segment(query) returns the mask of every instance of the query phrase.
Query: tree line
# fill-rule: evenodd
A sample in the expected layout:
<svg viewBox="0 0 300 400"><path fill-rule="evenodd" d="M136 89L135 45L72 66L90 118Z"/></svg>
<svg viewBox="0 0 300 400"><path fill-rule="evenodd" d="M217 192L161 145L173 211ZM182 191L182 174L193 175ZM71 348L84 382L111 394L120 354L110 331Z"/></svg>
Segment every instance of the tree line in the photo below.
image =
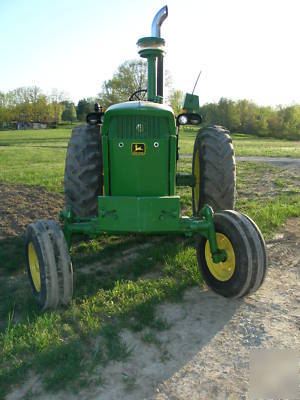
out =
<svg viewBox="0 0 300 400"><path fill-rule="evenodd" d="M201 107L201 113L206 124L214 124L226 126L230 131L251 134L261 136L268 136L280 138L295 139L300 139L300 105L279 106L275 108L267 106L260 106L251 101L245 100L234 101L226 98L221 98L218 103L212 103L206 104Z"/></svg>
<svg viewBox="0 0 300 400"><path fill-rule="evenodd" d="M4 93L0 91L0 128L4 127L13 122L27 123L32 122L39 122L56 125L63 121L70 122L78 121L84 122L88 113L93 112L95 101L105 108L113 104L126 101L132 93L139 89L145 89L147 85L147 63L143 60L128 60L121 64L110 79L104 82L100 91L97 96L79 100L77 106L68 100L65 95L57 90L53 90L51 94L46 96L39 87L23 87ZM226 126L230 131L266 136L291 139L300 139L300 105L279 106L275 108L258 105L251 101L243 100L234 101L226 98L221 98L218 103L204 104L201 109L205 124L214 124ZM183 92L172 88L172 82L170 74L166 72L165 84L166 98L167 103L172 107L176 115L182 112Z"/></svg>
<svg viewBox="0 0 300 400"><path fill-rule="evenodd" d="M23 123L37 122L51 124L58 124L63 121L75 122L77 118L76 111L74 103L68 101L63 93L54 89L50 95L45 95L40 88L34 86L32 87L21 87L10 91L6 93L0 91L0 126L4 127L14 122Z"/></svg>

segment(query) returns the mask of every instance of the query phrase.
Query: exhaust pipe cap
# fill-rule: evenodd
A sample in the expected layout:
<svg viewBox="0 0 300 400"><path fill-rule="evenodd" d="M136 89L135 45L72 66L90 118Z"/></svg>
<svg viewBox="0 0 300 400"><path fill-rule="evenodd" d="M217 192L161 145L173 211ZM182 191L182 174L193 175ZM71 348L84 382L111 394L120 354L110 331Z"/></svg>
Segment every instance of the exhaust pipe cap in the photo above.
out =
<svg viewBox="0 0 300 400"><path fill-rule="evenodd" d="M151 36L154 37L161 37L161 26L165 19L167 18L168 14L168 9L167 5L163 7L158 11L153 20L151 30Z"/></svg>

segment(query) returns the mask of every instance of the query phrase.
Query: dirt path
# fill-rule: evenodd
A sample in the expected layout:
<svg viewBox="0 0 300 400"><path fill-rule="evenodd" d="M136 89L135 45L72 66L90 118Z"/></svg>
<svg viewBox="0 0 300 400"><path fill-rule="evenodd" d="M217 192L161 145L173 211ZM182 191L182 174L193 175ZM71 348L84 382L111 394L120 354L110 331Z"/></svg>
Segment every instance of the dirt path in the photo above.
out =
<svg viewBox="0 0 300 400"><path fill-rule="evenodd" d="M300 158L280 157L273 157L253 156L237 156L235 157L237 161L246 161L270 163L276 166L280 166L287 167L296 168L300 169ZM188 154L187 153L183 154L180 154L180 158L192 158L192 154Z"/></svg>
<svg viewBox="0 0 300 400"><path fill-rule="evenodd" d="M22 185L9 185L0 183L0 240L8 237L17 235L24 232L28 224L41 218L52 219L57 219L60 210L64 205L63 195L55 193L50 193L41 188L37 187Z"/></svg>
<svg viewBox="0 0 300 400"><path fill-rule="evenodd" d="M123 331L123 339L132 350L132 356L127 362L111 362L102 373L104 384L98 387L85 389L76 394L60 393L53 395L42 394L36 398L51 400L79 399L100 400L188 400L227 400L248 399L247 393L249 388L249 355L253 349L290 349L295 350L300 348L299 325L299 278L300 256L300 218L289 220L280 233L267 243L269 258L269 271L263 287L255 294L243 300L227 300L206 289L194 288L186 291L183 301L176 303L167 303L160 305L157 311L160 317L166 318L171 328L157 334L158 343L154 344L147 344L141 338L146 332L138 333ZM22 399L29 390L33 393L40 390L38 378L34 378L23 387L12 393L7 399L11 400Z"/></svg>
<svg viewBox="0 0 300 400"><path fill-rule="evenodd" d="M300 169L300 158L279 157L268 157L248 156L237 156L236 159L238 161L248 161L259 162L270 163L276 166L280 166L290 168L295 168Z"/></svg>
<svg viewBox="0 0 300 400"><path fill-rule="evenodd" d="M293 219L288 222L284 231L268 244L270 267L266 282L259 292L243 300L227 300L209 291L197 288L187 291L183 302L178 304L165 304L159 307L159 314L171 324L171 329L159 335L161 343L159 350L154 346L147 346L135 335L124 331L124 339L135 348L134 356L129 363L111 365L106 372L106 380L111 383L104 389L91 395L90 399L153 399L157 400L228 399L244 399L248 388L249 373L248 364L250 350L256 348L283 348L296 350L300 348L299 327L299 309L296 304L299 299L299 284L297 280L300 264L300 220ZM124 392L124 375L135 379L136 387L131 393Z"/></svg>

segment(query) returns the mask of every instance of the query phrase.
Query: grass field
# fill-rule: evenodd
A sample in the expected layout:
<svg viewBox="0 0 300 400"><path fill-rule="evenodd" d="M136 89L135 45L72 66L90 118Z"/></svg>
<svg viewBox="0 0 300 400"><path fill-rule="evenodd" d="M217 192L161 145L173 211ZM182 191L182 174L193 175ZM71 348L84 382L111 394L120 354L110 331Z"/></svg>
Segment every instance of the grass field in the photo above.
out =
<svg viewBox="0 0 300 400"><path fill-rule="evenodd" d="M300 141L292 141L275 139L261 138L244 134L235 133L237 134L232 134L233 143L236 156L256 156L279 157L293 157L297 158L300 157ZM194 141L197 134L197 129L186 129L185 131L181 130L180 133L180 139L179 144L181 153L188 154L193 154L193 149Z"/></svg>
<svg viewBox="0 0 300 400"><path fill-rule="evenodd" d="M48 190L53 190L59 192L63 192L63 183L62 179L63 175L65 158L68 140L71 134L71 127L62 129L37 131L32 130L24 131L8 131L0 132L0 164L6 167L0 168L0 182L40 185ZM262 139L242 134L232 135L236 156L253 156L251 155L282 157L300 157L300 142L294 142L282 140L268 139ZM179 144L181 153L192 154L196 131L181 131Z"/></svg>
<svg viewBox="0 0 300 400"><path fill-rule="evenodd" d="M160 346L159 333L169 328L166 322L155 314L156 305L166 300L179 302L186 288L202 284L202 279L198 271L193 239L183 239L179 237L146 238L138 235L130 235L123 237L107 236L87 241L77 240L71 250L73 265L75 272L75 294L70 307L60 309L55 312L40 312L30 292L25 270L24 249L24 236L22 230L18 235L6 238L0 242L0 399L4 397L13 384L19 384L27 378L29 372L39 375L45 389L54 392L61 389L75 389L94 384L103 384L101 372L111 360L126 360L134 350L125 346L120 332L125 329L139 333L145 342L154 344L159 348L162 358L169 357ZM58 193L63 191L63 176L65 156L70 129L49 131L0 132L0 183L32 185L38 194L39 186ZM237 164L237 209L250 215L258 224L266 237L271 237L278 228L288 217L300 215L300 201L299 174L266 164L242 162ZM233 140L243 155L256 147L268 151L265 140L237 135ZM181 204L186 214L191 215L191 194L189 188L180 188ZM276 145L279 153L286 156L285 149L295 142L273 141ZM186 172L191 171L191 160L184 159L179 162L179 170ZM30 204L32 208L42 208L43 204Z"/></svg>
<svg viewBox="0 0 300 400"><path fill-rule="evenodd" d="M37 131L31 130L19 132L19 131L0 132L0 164L4 166L0 171L0 182L13 183L21 183L31 185L39 185L49 190L63 191L62 180L64 169L64 165L68 141L71 134L71 129L61 129Z"/></svg>

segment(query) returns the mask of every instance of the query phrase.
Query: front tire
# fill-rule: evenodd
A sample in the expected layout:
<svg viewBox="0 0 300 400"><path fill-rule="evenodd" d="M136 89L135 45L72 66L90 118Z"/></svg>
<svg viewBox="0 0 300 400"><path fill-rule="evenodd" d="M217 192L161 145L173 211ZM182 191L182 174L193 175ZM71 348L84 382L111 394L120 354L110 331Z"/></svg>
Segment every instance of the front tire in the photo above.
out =
<svg viewBox="0 0 300 400"><path fill-rule="evenodd" d="M61 305L66 305L71 301L73 290L73 273L71 261L65 238L60 228L55 221L40 220L27 226L25 243L26 249L26 259L27 271L33 295L43 309L54 309Z"/></svg>
<svg viewBox="0 0 300 400"><path fill-rule="evenodd" d="M260 287L266 274L267 262L266 251L261 233L251 219L242 214L230 210L214 214L214 221L217 239L218 248L226 250L227 258L224 262L218 263L214 263L211 255L209 243L205 237L200 237L197 247L197 255L199 268L204 280L211 289L223 296L233 298L239 298L254 292Z"/></svg>

